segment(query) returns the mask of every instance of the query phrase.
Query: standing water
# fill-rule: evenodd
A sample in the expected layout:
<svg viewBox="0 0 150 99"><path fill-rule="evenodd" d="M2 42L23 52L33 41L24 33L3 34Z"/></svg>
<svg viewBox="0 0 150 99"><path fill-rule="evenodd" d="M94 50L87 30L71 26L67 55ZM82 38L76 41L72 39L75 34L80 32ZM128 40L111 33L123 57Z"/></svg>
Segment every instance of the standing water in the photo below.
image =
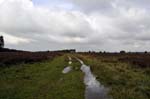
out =
<svg viewBox="0 0 150 99"><path fill-rule="evenodd" d="M82 64L81 69L85 74L84 80L84 84L86 85L85 95L85 99L108 99L107 96L107 94L108 90L96 80L96 78L92 73L89 66L85 65L82 60L78 59L78 61Z"/></svg>
<svg viewBox="0 0 150 99"><path fill-rule="evenodd" d="M68 57L70 62L72 59L69 55Z"/></svg>
<svg viewBox="0 0 150 99"><path fill-rule="evenodd" d="M65 74L71 71L72 69L72 67L71 66L67 66L67 68L66 66L62 72L64 74ZM72 63L72 59L73 58L69 57L68 56L69 60L68 64L71 65Z"/></svg>
<svg viewBox="0 0 150 99"><path fill-rule="evenodd" d="M65 74L71 71L72 69L72 67L68 66L65 68L64 69L62 72L64 74Z"/></svg>
<svg viewBox="0 0 150 99"><path fill-rule="evenodd" d="M69 55L68 57L69 61L68 64L71 65L72 63L72 59Z"/></svg>

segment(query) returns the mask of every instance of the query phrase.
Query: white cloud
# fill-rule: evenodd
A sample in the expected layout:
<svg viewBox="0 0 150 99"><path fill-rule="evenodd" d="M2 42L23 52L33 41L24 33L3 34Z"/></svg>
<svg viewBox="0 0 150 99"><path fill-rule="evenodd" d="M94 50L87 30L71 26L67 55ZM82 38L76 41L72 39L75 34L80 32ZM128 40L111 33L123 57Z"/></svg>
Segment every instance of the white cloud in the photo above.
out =
<svg viewBox="0 0 150 99"><path fill-rule="evenodd" d="M29 43L31 40L25 38L13 36L5 33L0 33L1 34L5 37L3 38L6 39L6 43L12 45L17 45L21 43L21 44L24 43Z"/></svg>
<svg viewBox="0 0 150 99"><path fill-rule="evenodd" d="M55 6L47 8L42 6L36 5L30 0L0 0L0 35L4 35L6 39L5 40L8 47L18 48L22 49L31 50L42 50L46 48L48 49L71 48L76 48L79 50L91 50L89 49L98 50L102 50L117 51L123 49L136 51L147 50L149 49L148 45L150 42L150 15L147 4L149 2L145 0L144 1L134 0L136 1L126 0L67 0L63 0L63 5L68 4L72 4L73 10L64 9L68 7L55 8Z"/></svg>

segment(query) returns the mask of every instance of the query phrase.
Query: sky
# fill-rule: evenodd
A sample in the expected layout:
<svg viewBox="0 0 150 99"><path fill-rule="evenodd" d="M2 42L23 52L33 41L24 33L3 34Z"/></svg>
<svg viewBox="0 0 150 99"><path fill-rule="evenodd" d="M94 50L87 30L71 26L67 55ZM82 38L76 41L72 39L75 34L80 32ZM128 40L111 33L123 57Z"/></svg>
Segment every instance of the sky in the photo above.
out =
<svg viewBox="0 0 150 99"><path fill-rule="evenodd" d="M150 5L150 0L0 0L0 35L3 35L5 40L5 47L9 48L25 50L33 51L48 50L73 49L77 49L77 51L87 51L91 50L98 51L108 51L113 52L122 50L129 51L150 51L150 8L149 3Z"/></svg>

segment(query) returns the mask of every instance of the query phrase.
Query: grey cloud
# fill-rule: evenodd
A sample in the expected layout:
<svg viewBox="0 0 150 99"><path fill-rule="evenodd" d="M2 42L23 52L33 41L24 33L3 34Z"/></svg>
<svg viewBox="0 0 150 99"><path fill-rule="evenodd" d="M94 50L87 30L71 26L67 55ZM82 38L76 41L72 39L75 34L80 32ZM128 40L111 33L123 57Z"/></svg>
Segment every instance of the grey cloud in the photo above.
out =
<svg viewBox="0 0 150 99"><path fill-rule="evenodd" d="M44 36L46 37L47 35L54 36L60 35L65 36L71 36L69 35L75 36L75 32L76 34L77 35L86 36L88 32L92 31L88 22L84 18L84 14L81 13L77 11L78 12L71 12L60 10L62 11L48 10L49 9L35 7L31 2L27 0L23 2L24 1L16 0L12 0L14 1L8 0L1 4L2 5L0 8L2 12L0 14L0 22L1 22L0 26L0 30L1 32L10 33L15 36L21 36L30 38L34 38L38 35Z"/></svg>
<svg viewBox="0 0 150 99"><path fill-rule="evenodd" d="M14 45L9 43L5 46L9 47L28 50L45 50L52 49L50 50L70 48L75 48L81 51L88 50L97 50L118 51L124 49L129 51L130 50L136 51L149 50L150 48L147 44L150 44L150 15L149 11L148 0L142 0L144 1L138 0L62 0L65 2L70 2L76 7L72 10L59 9L55 8L52 9L39 6L35 6L34 3L29 0L3 0L3 2L0 2L0 35L5 33L7 42L12 42L8 38L14 38Z"/></svg>
<svg viewBox="0 0 150 99"><path fill-rule="evenodd" d="M111 2L116 0L67 0L65 1L69 1L73 2L73 5L74 3L77 7L82 8L80 9L87 12L91 11L89 12L94 11L100 11L105 12L107 10L111 10L112 8Z"/></svg>

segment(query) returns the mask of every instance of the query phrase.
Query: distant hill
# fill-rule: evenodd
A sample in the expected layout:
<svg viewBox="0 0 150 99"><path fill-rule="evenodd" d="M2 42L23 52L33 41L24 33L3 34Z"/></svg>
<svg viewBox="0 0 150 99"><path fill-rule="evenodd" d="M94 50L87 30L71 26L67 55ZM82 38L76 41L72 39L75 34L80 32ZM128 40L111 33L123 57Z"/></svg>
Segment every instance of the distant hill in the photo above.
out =
<svg viewBox="0 0 150 99"><path fill-rule="evenodd" d="M13 49L5 48L0 48L0 52L25 52L25 51Z"/></svg>

